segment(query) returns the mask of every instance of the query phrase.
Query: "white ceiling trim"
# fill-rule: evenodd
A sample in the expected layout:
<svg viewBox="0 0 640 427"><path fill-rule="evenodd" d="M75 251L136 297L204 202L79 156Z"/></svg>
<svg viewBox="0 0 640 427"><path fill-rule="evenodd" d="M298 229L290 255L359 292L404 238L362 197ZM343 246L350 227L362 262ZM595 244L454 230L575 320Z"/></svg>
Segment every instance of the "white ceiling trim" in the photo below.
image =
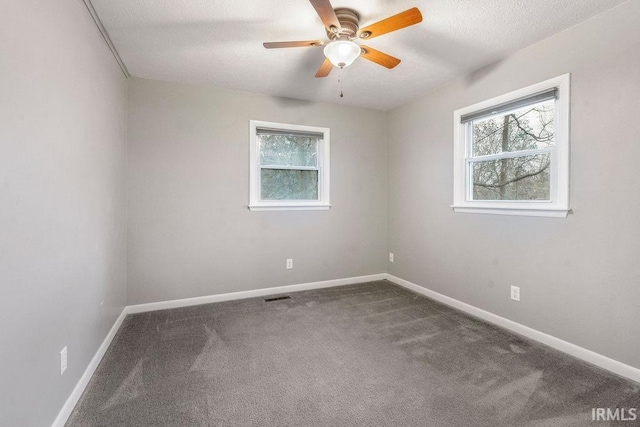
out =
<svg viewBox="0 0 640 427"><path fill-rule="evenodd" d="M97 14L93 5L90 0L83 0L83 1L89 12L93 20L112 53L126 78L128 78L131 76L124 62L118 52L109 35L102 22Z"/></svg>

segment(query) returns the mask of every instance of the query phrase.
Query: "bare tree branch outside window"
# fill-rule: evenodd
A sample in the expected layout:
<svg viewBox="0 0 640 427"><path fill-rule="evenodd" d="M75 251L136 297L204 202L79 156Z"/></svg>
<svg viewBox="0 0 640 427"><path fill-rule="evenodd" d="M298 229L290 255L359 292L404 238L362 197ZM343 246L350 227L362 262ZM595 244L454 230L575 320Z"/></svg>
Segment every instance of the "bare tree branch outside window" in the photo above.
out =
<svg viewBox="0 0 640 427"><path fill-rule="evenodd" d="M550 200L550 155L548 151L488 160L474 160L471 164L474 200ZM554 101L553 100L527 107L509 114L473 122L473 134L472 153L473 157L511 153L528 150L544 150L554 145Z"/></svg>

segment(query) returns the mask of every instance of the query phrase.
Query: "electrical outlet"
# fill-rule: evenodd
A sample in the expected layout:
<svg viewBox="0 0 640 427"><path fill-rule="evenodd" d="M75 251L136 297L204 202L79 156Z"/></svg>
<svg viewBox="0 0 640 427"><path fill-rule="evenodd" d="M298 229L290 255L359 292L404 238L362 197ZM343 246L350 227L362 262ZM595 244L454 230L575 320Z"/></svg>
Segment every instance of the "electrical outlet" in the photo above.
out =
<svg viewBox="0 0 640 427"><path fill-rule="evenodd" d="M67 368L67 347L65 346L60 352L60 375L63 375Z"/></svg>
<svg viewBox="0 0 640 427"><path fill-rule="evenodd" d="M515 286L511 286L511 299L515 301L520 301L520 288Z"/></svg>
<svg viewBox="0 0 640 427"><path fill-rule="evenodd" d="M389 262L392 263L394 262L394 254L390 252L389 255Z"/></svg>
<svg viewBox="0 0 640 427"><path fill-rule="evenodd" d="M293 269L293 259L287 259L286 262L286 269Z"/></svg>

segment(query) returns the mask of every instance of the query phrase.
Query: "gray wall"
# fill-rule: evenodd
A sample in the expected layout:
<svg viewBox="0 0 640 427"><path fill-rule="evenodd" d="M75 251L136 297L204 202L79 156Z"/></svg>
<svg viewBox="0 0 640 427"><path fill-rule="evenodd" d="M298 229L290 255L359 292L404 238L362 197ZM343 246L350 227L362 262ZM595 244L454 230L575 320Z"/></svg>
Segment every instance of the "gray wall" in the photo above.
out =
<svg viewBox="0 0 640 427"><path fill-rule="evenodd" d="M125 80L81 1L16 1L4 2L0 22L0 289L0 367L0 425L50 425L125 305L385 272L387 244L397 261L389 266L390 273L640 368L640 342L635 338L640 320L640 228L637 221L640 187L634 164L640 153L640 139L635 128L640 110L640 1L631 1L388 113L297 101L222 89L135 79ZM572 216L556 219L454 214L449 207L452 200L452 110L567 72L572 72ZM286 212L248 212L248 121L252 119L331 127L332 137L332 206L330 211ZM59 350L69 347L69 369L59 376ZM514 303L507 298L510 284L522 287L522 302ZM294 258L295 270L285 270L285 258ZM128 175L128 215L125 194L125 171ZM127 160L127 119L130 148Z"/></svg>
<svg viewBox="0 0 640 427"><path fill-rule="evenodd" d="M126 99L127 82L81 0L45 1L8 0L2 2L0 17L0 373L0 426L50 426L125 304L126 294L126 227L125 223ZM59 372L59 350L68 345L68 368L63 377Z"/></svg>
<svg viewBox="0 0 640 427"><path fill-rule="evenodd" d="M640 1L632 1L520 51L506 59L430 93L416 101L389 112L388 166L388 224L389 250L395 253L395 263L389 265L389 273L636 367L640 367L640 341L637 336L640 320L640 226L638 221L640 185L637 162L640 157L640 133L637 128L640 117ZM453 110L568 72L572 73L571 126L571 205L574 213L565 219L499 216L453 213L450 207L452 200ZM521 303L509 300L509 285L521 286Z"/></svg>
<svg viewBox="0 0 640 427"><path fill-rule="evenodd" d="M128 227L129 264L128 285L128 303L134 304L381 273L385 271L386 231L386 137L385 114L377 111L300 101L210 87L131 79L129 88ZM252 212L247 209L249 186L249 119L329 127L331 132L331 209L327 211ZM285 270L285 258L294 258L294 270Z"/></svg>

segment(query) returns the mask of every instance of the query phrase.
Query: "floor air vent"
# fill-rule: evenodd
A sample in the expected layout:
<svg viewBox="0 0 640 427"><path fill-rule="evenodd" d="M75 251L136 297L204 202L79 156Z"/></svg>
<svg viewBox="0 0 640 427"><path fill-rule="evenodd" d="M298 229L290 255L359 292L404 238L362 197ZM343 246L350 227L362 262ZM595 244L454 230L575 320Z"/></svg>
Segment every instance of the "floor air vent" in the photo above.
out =
<svg viewBox="0 0 640 427"><path fill-rule="evenodd" d="M266 303L267 302L277 301L291 299L291 297L289 296L278 296L280 297L276 297L266 298L264 299Z"/></svg>

